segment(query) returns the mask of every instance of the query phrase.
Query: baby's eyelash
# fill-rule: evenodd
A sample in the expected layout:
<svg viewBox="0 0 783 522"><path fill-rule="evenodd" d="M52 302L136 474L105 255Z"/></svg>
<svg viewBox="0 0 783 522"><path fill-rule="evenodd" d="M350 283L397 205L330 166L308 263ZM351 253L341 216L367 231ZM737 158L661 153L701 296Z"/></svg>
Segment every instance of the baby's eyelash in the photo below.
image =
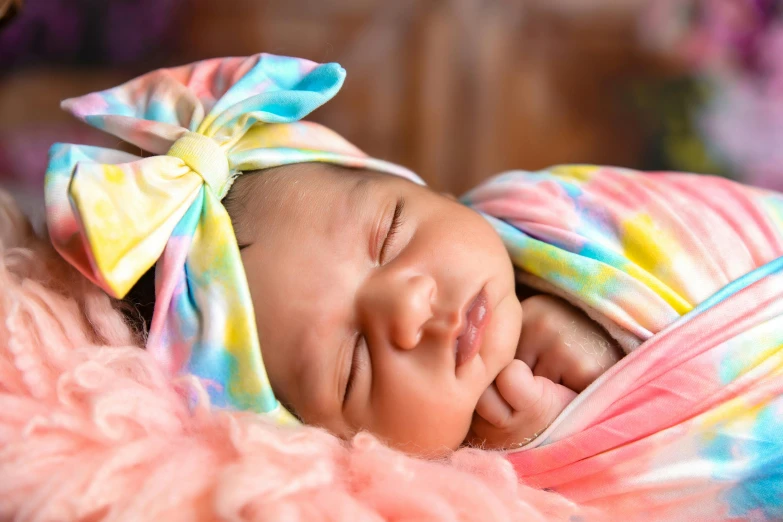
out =
<svg viewBox="0 0 783 522"><path fill-rule="evenodd" d="M356 375L360 368L359 351L361 348L362 341L366 342L363 335L359 334L357 337L352 356L352 360L348 378L346 383L343 401L344 405L350 395L351 390L352 390Z"/></svg>
<svg viewBox="0 0 783 522"><path fill-rule="evenodd" d="M403 212L405 204L405 200L403 198L399 198L395 207L392 220L381 249L380 258L381 263L384 259L384 254L386 250L391 243L395 235L402 223Z"/></svg>

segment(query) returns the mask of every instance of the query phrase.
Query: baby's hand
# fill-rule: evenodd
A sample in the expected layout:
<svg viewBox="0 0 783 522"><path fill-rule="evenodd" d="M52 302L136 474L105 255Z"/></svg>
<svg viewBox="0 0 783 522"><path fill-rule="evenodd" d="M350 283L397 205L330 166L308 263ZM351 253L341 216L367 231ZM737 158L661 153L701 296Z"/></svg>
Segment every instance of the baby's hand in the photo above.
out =
<svg viewBox="0 0 783 522"><path fill-rule="evenodd" d="M522 301L523 317L523 325L515 358L528 364L535 376L545 377L578 393L582 391L622 357L622 352L613 339L596 323L580 310L563 299L547 295L538 295Z"/></svg>
<svg viewBox="0 0 783 522"><path fill-rule="evenodd" d="M523 325L515 360L500 372L495 381L479 399L467 442L490 449L516 448L533 439L549 425L574 397L623 356L614 340L582 312L562 299L545 295L538 295L522 301Z"/></svg>
<svg viewBox="0 0 783 522"><path fill-rule="evenodd" d="M534 376L529 366L516 358L500 372L495 381L481 396L477 404L467 443L489 449L502 449L522 446L533 439L548 426L576 395L573 391L544 377Z"/></svg>

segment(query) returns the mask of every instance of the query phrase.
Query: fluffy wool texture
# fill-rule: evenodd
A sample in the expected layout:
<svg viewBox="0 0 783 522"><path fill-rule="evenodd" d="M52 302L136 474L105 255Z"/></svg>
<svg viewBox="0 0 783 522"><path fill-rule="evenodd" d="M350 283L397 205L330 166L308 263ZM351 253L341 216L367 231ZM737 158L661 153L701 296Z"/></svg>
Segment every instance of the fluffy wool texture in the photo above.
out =
<svg viewBox="0 0 783 522"><path fill-rule="evenodd" d="M113 302L56 255L49 243L38 238L9 195L0 190L0 519L21 521L254 520L274 521L321 520L413 520L540 521L596 518L563 497L520 484L509 462L496 453L465 448L438 462L413 458L388 448L366 433L347 443L313 427L280 428L252 414L210 409L204 393L196 410L189 409L182 390L200 393L197 385L185 378L172 383L143 349Z"/></svg>

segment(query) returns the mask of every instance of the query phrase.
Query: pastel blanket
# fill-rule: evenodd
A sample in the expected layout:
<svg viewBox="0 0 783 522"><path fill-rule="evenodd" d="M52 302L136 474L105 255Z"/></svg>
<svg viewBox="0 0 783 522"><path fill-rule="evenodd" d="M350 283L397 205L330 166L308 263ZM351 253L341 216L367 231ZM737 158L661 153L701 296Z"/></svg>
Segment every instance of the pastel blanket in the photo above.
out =
<svg viewBox="0 0 783 522"><path fill-rule="evenodd" d="M523 482L560 493L581 505L595 507L618 520L783 520L783 235L783 196L714 177L666 173L642 174L625 169L571 166L536 172L510 172L494 178L466 195L463 201L485 214L503 238L523 282L566 298L581 307L617 339L629 354L582 393L538 439L508 457Z"/></svg>

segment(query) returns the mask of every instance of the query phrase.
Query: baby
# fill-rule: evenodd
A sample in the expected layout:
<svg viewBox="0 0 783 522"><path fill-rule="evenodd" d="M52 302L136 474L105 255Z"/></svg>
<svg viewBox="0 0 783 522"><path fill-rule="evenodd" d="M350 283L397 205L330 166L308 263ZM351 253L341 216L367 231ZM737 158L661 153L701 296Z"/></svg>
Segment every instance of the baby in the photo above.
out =
<svg viewBox="0 0 783 522"><path fill-rule="evenodd" d="M412 181L404 169L366 156L325 128L295 122L336 93L345 74L336 64L318 65L303 60L259 55L245 59L213 60L147 75L117 88L64 103L75 115L154 154L144 158L104 149L63 145L53 147L47 181L48 224L54 243L63 256L114 296L123 297L144 271L157 261L156 296L147 347L168 370L186 370L219 385L222 404L274 412L278 400L305 423L323 427L343 438L365 429L392 445L416 454L433 455L467 444L506 449L520 447L543 431L570 401L622 355L614 340L585 314L559 298L516 289L515 271L499 234L480 213Z"/></svg>
<svg viewBox="0 0 783 522"><path fill-rule="evenodd" d="M370 431L388 443L412 453L434 455L467 443L497 450L519 447L544 430L575 396L622 356L612 337L582 312L561 299L515 287L514 270L499 236L481 215L451 198L397 176L318 163L304 163L249 173L237 179L223 202L232 220L253 301L263 359L276 396L305 423L320 426L344 438L360 430Z"/></svg>
<svg viewBox="0 0 783 522"><path fill-rule="evenodd" d="M547 427L573 398L620 357L620 351L601 327L563 300L545 295L517 298L513 267L499 236L481 215L450 198L396 176L306 162L239 178L224 202L232 218L254 305L263 357L276 396L308 424L316 424L344 437L363 429L409 451L428 454L468 442L492 449L519 446Z"/></svg>

